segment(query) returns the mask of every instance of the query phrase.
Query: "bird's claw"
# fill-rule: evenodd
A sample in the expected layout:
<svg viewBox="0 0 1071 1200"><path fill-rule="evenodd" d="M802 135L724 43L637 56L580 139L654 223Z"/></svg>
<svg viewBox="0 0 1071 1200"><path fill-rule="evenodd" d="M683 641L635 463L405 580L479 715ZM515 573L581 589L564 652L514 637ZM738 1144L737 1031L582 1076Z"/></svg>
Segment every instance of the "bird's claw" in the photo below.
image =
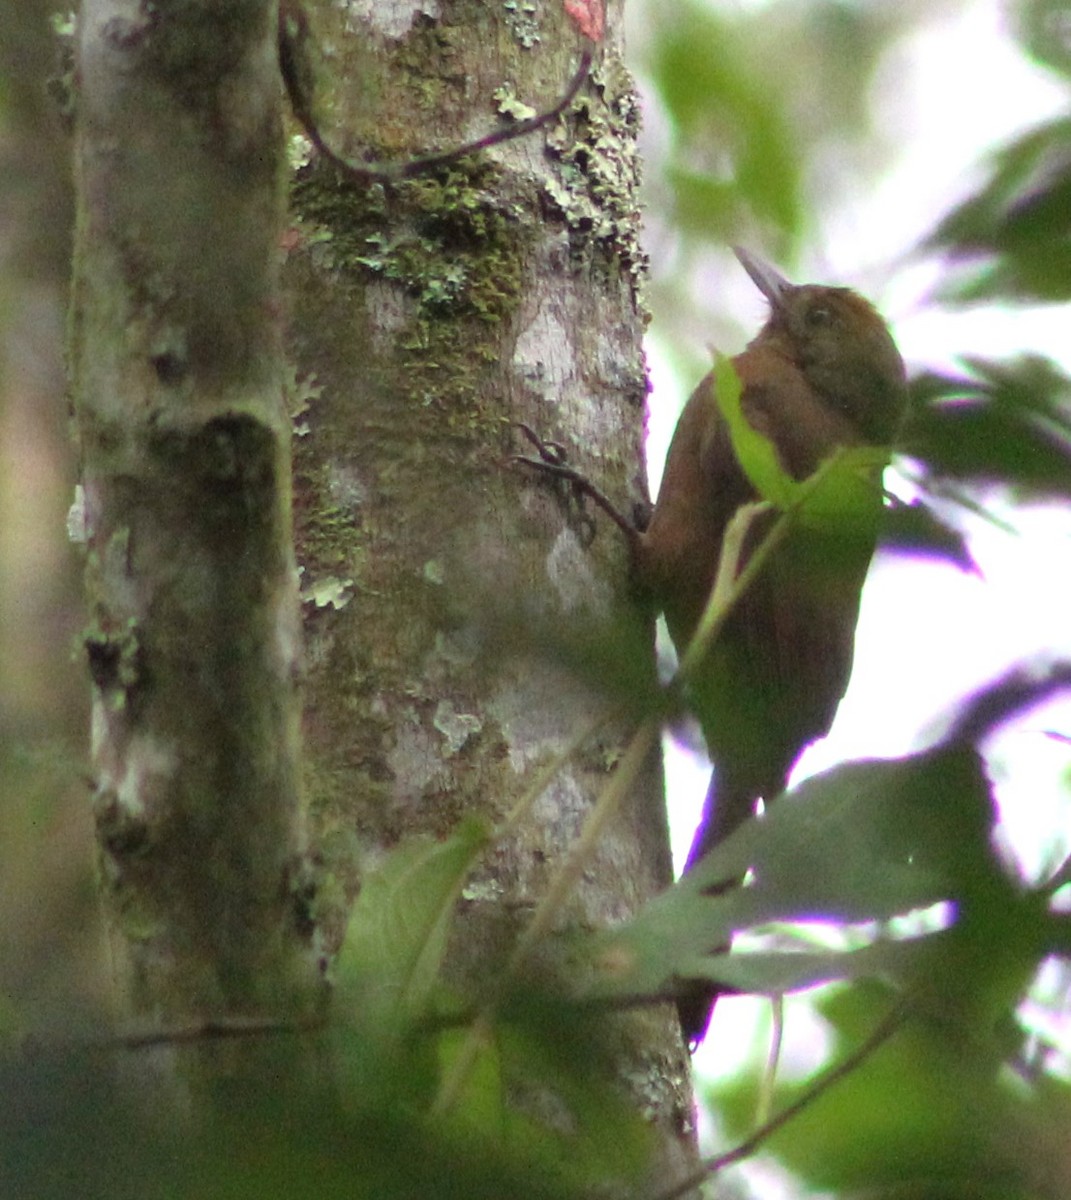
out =
<svg viewBox="0 0 1071 1200"><path fill-rule="evenodd" d="M539 457L522 454L513 454L510 461L527 466L550 476L566 490L562 493L568 503L571 499L573 507L573 519L583 545L588 545L594 539L595 525L593 518L584 510L584 496L590 492L591 486L584 476L568 465L566 449L562 443L541 437L536 431L523 422L514 422L535 449Z"/></svg>
<svg viewBox="0 0 1071 1200"><path fill-rule="evenodd" d="M513 422L535 448L538 457L522 454L511 455L511 461L529 466L559 479L567 481L582 489L586 481L573 467L569 466L566 448L562 443L544 438L524 422Z"/></svg>
<svg viewBox="0 0 1071 1200"><path fill-rule="evenodd" d="M547 466L547 467L564 466L567 460L567 451L562 443L543 438L524 422L515 422L515 424L536 449L539 456L539 460L520 455L513 455L514 461L524 462L536 467Z"/></svg>
<svg viewBox="0 0 1071 1200"><path fill-rule="evenodd" d="M513 454L510 460L550 475L568 487L566 495L576 506L579 521L584 529L583 540L588 543L594 536L595 526L591 516L583 508L584 499L588 497L607 513L624 534L630 545L634 544L637 532L636 526L623 517L612 503L591 480L569 465L566 449L563 444L542 437L524 422L513 422L535 448L538 457L520 454Z"/></svg>

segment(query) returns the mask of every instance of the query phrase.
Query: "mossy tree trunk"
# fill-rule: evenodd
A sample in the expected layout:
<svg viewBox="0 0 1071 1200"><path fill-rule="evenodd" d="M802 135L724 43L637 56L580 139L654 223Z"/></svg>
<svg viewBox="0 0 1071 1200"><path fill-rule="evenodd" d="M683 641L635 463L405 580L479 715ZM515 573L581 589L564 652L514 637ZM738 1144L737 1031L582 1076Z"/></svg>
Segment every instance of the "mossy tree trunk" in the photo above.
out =
<svg viewBox="0 0 1071 1200"><path fill-rule="evenodd" d="M509 461L524 445L512 423L522 421L567 445L571 460L621 498L643 496L642 440L645 389L636 196L636 99L612 37L564 119L544 131L402 183L359 185L319 158L299 133L290 140L295 169L285 271L296 373L295 508L309 664L306 701L307 780L324 877L321 912L332 944L362 873L385 850L416 831L446 834L464 813L500 820L543 767L616 698L561 658L574 630L627 632L651 673L650 632L629 594L624 549L610 526L588 546L551 487ZM557 6L504 6L461 0L417 8L379 3L363 11L325 1L306 6L321 58L317 105L323 136L350 160L396 161L478 137L517 111L552 108L577 67L579 39ZM450 972L462 987L489 978L571 844L630 732L622 721L592 739L561 769L520 834L492 850L465 891ZM670 869L659 763L652 758L627 808L600 846L572 902L569 920L594 927L619 919L669 882ZM667 1162L691 1153L691 1102L687 1063L673 1014L667 1008L620 1018L618 1069L663 1135Z"/></svg>
<svg viewBox="0 0 1071 1200"><path fill-rule="evenodd" d="M292 134L292 216L282 232L280 110L273 3L181 4L129 13L105 0L87 0L79 19L77 179L80 199L71 345L92 617L84 640L92 679L95 806L113 943L134 1009L168 1018L290 1011L315 999L319 951L333 949L366 866L412 832L446 833L467 813L498 820L575 734L621 698L601 677L577 670L577 635L641 647L633 677L651 679L650 631L629 593L624 552L610 531L590 544L553 489L510 463L519 419L568 445L571 459L619 496L642 496L643 373L635 192L636 101L614 45L600 46L591 75L563 120L537 135L402 183L357 186ZM352 158L397 159L465 140L512 114L554 105L577 65L577 37L558 10L458 2L418 12L378 5L366 13L327 1L307 7L322 55L319 108L326 136ZM625 719L608 724L561 767L520 833L494 847L464 892L449 973L466 990L492 976L574 839L631 731ZM600 926L622 918L670 879L659 766L653 756L574 894L564 925ZM662 1135L662 1170L676 1172L693 1151L687 1060L669 1007L615 1019L615 1072ZM321 872L311 914L296 766L298 647L289 501L289 436L284 389L297 436L293 480L305 629L305 779ZM287 390L279 334L285 312L295 363ZM276 290L279 253L284 257L285 305ZM326 942L312 946L313 915Z"/></svg>
<svg viewBox="0 0 1071 1200"><path fill-rule="evenodd" d="M143 6L86 0L78 16L76 165L78 208L72 308L71 366L83 495L80 537L86 544L89 624L83 639L92 680L92 776L105 901L117 978L130 1010L170 1023L205 1017L289 1014L314 1002L319 974L295 907L295 869L303 850L297 767L299 631L290 513L290 437L281 346L278 253L284 198L276 4L263 0Z"/></svg>

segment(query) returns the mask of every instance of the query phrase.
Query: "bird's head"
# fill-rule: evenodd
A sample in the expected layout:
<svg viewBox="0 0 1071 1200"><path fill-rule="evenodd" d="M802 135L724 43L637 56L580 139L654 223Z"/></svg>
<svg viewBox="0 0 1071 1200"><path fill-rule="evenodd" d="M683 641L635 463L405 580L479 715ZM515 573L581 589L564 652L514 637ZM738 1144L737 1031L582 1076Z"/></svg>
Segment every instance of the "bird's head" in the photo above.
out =
<svg viewBox="0 0 1071 1200"><path fill-rule="evenodd" d="M771 306L770 315L756 342L773 341L798 364L808 381L826 402L845 415L867 444L888 445L894 441L907 403L904 363L882 318L868 301L849 288L816 285L793 285L760 258L737 246L734 253Z"/></svg>

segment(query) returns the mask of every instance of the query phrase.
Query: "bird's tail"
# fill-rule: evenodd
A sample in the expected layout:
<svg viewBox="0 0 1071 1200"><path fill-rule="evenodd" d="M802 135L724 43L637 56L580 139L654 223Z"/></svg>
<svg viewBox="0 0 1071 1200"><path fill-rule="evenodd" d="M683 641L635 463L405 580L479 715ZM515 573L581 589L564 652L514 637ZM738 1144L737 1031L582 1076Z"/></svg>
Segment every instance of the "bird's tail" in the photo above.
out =
<svg viewBox="0 0 1071 1200"><path fill-rule="evenodd" d="M763 791L752 782L735 779L726 771L713 771L704 806L702 820L695 834L684 871L689 871L707 854L723 841L754 812L757 798ZM705 1036L718 996L729 990L711 980L687 980L678 993L677 1004L683 1035L690 1046L696 1046ZM716 894L738 885L740 880L728 880L711 888L710 894ZM709 954L729 953L730 942L710 946ZM772 797L784 789L783 780L779 786L771 787L765 794Z"/></svg>

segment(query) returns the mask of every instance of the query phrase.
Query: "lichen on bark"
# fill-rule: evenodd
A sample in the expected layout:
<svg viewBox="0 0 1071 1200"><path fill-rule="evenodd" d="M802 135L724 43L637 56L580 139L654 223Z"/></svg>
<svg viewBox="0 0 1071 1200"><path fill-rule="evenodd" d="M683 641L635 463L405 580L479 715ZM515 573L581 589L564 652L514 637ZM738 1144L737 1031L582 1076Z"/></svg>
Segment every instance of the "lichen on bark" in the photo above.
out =
<svg viewBox="0 0 1071 1200"><path fill-rule="evenodd" d="M310 668L306 692L307 777L314 826L331 899L323 915L337 938L361 877L401 840L418 833L446 836L468 814L495 822L507 813L534 775L613 699L556 657L551 633L565 628L624 629L651 671L650 640L628 590L624 554L611 536L582 547L550 490L510 465L518 419L568 443L571 459L620 491L643 493L642 420L645 385L640 338L645 319L636 288L643 261L626 226L635 218L634 121L624 70L608 61L555 130L445 166L421 179L358 187L313 154L296 153L286 266L295 372L318 390L300 417L294 492L299 555L307 580L352 580L352 599L343 607L305 605ZM540 7L539 40L518 41L514 12L461 0L397 20L398 9L311 4L307 13L326 51L318 112L332 147L353 160L393 161L464 142L496 124L503 95L534 108L552 105L576 69L576 38L557 9ZM561 772L524 828L486 856L464 889L447 968L449 982L472 994L494 973L580 828L629 731L618 721ZM658 765L651 760L633 799L605 841L562 918L582 927L618 919L669 881L669 861ZM684 1154L691 1141L686 1059L668 1011L621 1020L621 1078L642 1082L655 1121Z"/></svg>

